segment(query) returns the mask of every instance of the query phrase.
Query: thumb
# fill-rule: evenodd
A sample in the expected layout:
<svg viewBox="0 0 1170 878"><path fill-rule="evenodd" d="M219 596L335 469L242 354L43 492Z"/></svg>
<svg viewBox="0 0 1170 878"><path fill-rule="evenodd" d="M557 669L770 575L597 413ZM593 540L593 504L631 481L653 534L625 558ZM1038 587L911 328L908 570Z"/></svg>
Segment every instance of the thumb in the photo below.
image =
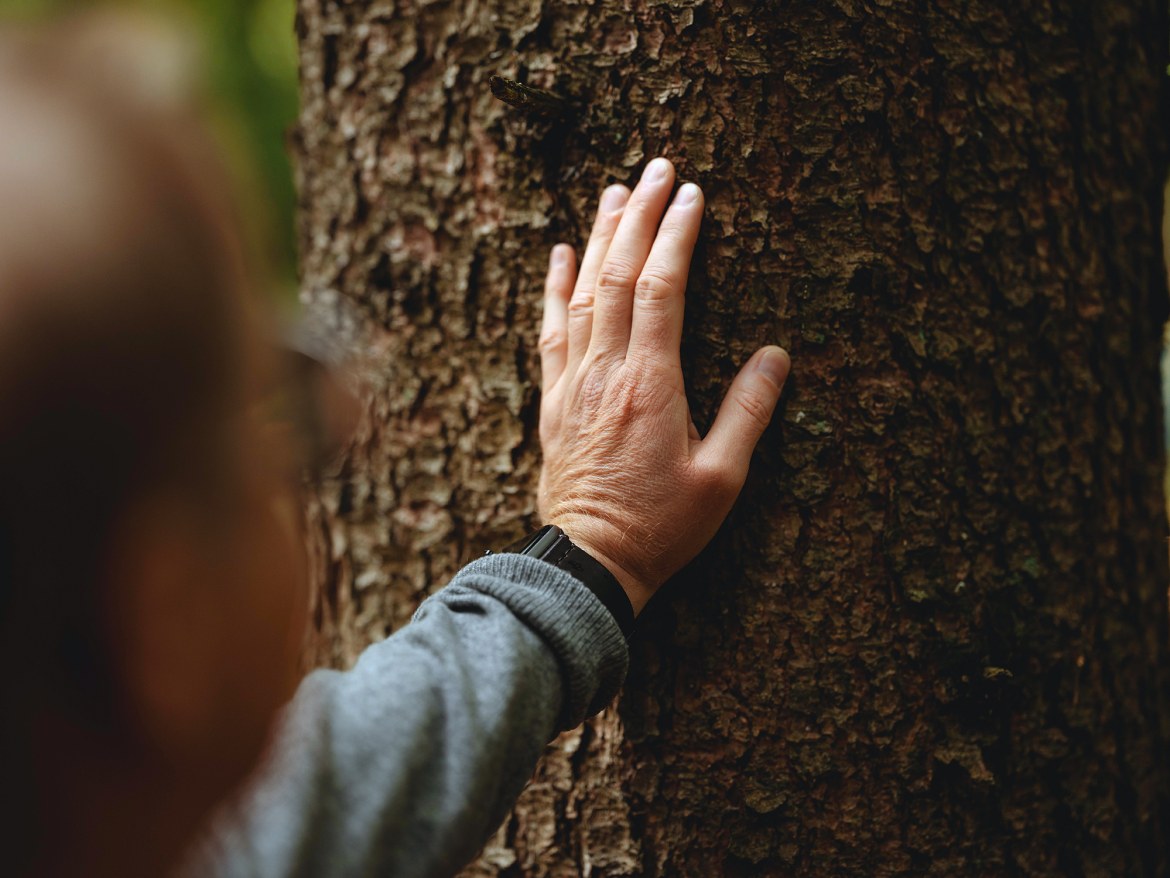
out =
<svg viewBox="0 0 1170 878"><path fill-rule="evenodd" d="M777 346L768 346L756 352L735 378L721 405L715 421L700 447L700 454L720 469L733 469L741 484L746 475L753 450L770 421L790 369L790 359L787 352Z"/></svg>

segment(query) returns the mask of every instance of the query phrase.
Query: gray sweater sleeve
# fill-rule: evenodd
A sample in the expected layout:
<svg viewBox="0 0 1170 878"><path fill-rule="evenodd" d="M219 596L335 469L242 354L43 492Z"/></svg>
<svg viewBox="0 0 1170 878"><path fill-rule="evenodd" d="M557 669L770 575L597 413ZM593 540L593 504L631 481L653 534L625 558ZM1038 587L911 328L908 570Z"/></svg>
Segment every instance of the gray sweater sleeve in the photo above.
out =
<svg viewBox="0 0 1170 878"><path fill-rule="evenodd" d="M576 579L551 565L515 554L487 556L468 565L444 588L423 603L408 626L365 650L349 672L318 670L308 675L279 720L275 741L257 772L236 800L223 807L189 861L185 874L242 876L451 876L470 861L506 814L530 776L545 744L561 729L572 727L607 704L623 683L629 656L620 630L604 605Z"/></svg>

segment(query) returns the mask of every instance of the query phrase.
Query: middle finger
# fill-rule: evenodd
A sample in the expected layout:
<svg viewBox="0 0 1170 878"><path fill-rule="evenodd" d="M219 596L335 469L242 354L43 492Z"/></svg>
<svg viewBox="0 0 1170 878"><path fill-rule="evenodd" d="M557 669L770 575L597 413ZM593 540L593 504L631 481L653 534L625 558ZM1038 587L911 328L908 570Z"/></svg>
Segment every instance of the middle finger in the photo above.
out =
<svg viewBox="0 0 1170 878"><path fill-rule="evenodd" d="M672 164L664 158L656 158L648 164L624 211L596 279L595 312L589 349L598 353L624 353L630 337L634 286L654 242L662 215L673 185L675 174Z"/></svg>

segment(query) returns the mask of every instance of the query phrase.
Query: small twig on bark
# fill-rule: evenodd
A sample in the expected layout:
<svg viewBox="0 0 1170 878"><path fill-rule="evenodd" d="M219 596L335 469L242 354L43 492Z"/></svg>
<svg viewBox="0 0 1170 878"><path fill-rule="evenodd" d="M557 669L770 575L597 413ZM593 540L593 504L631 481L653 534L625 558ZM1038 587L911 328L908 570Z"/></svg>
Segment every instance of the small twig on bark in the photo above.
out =
<svg viewBox="0 0 1170 878"><path fill-rule="evenodd" d="M571 106L568 100L555 94L512 80L493 75L488 79L493 96L509 105L534 115L548 118L567 114Z"/></svg>

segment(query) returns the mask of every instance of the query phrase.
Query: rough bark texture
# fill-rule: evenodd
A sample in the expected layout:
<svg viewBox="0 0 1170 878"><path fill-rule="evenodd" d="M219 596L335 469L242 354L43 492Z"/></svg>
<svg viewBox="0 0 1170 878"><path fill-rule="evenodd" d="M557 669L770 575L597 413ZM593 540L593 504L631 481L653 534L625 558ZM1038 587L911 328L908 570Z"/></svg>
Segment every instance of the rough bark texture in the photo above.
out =
<svg viewBox="0 0 1170 878"><path fill-rule="evenodd" d="M711 548L649 609L620 704L554 743L519 805L468 875L1125 876L1170 874L1170 721L1166 551L1157 363L1165 300L1158 240L1167 31L1162 0L1022 3L888 0L657 0L300 1L303 114L298 133L303 288L314 317L364 359L371 397L353 452L312 502L317 661L345 665L366 644L404 623L419 600L475 555L532 527L539 457L536 337L545 254L558 239L582 244L602 184L631 180L646 159L663 152L707 191L709 208L688 294L684 365L697 422L703 427L737 367L760 343L781 342L792 352L795 372L736 511ZM490 96L492 73L550 88L576 101L562 122L528 118Z"/></svg>

